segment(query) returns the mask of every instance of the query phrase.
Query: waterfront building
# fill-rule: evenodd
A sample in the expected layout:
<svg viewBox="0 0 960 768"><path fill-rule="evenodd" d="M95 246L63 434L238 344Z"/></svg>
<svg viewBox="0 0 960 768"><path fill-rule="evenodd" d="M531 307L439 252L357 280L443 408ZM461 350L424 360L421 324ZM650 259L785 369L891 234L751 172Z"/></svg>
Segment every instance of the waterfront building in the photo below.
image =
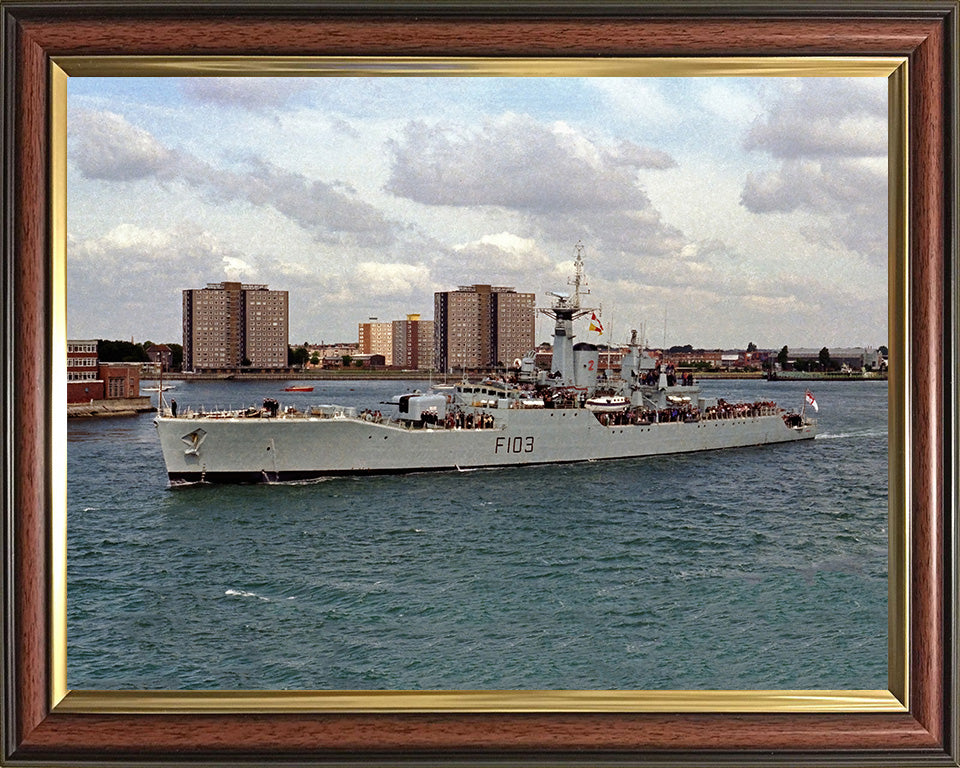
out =
<svg viewBox="0 0 960 768"><path fill-rule="evenodd" d="M109 400L114 399L139 398L140 370L140 363L99 363L99 374L104 386L104 399Z"/></svg>
<svg viewBox="0 0 960 768"><path fill-rule="evenodd" d="M434 352L434 320L421 320L419 314L408 314L405 320L397 320L392 322L392 366L412 370L427 370L433 368Z"/></svg>
<svg viewBox="0 0 960 768"><path fill-rule="evenodd" d="M183 290L183 368L190 371L286 368L288 363L288 338L289 324L288 291L269 290L267 285L249 285L236 282L209 284L203 289Z"/></svg>
<svg viewBox="0 0 960 768"><path fill-rule="evenodd" d="M680 367L708 366L712 368L720 368L723 358L723 351L718 349L709 350L699 349L697 350L674 351L664 350L659 356L664 364Z"/></svg>
<svg viewBox="0 0 960 768"><path fill-rule="evenodd" d="M511 366L515 360L535 347L535 293L518 293L514 288L478 284L470 286L461 286L455 291L435 293L434 336L434 362L436 370L449 371L465 369L490 369L500 366Z"/></svg>
<svg viewBox="0 0 960 768"><path fill-rule="evenodd" d="M153 344L145 350L146 354L159 370L164 372L172 370L172 351L168 345L164 344Z"/></svg>
<svg viewBox="0 0 960 768"><path fill-rule="evenodd" d="M352 358L361 353L361 349L358 343L349 342L323 343L320 344L307 346L310 353L316 352L320 358L320 367L338 367L342 366L342 359L346 356Z"/></svg>
<svg viewBox="0 0 960 768"><path fill-rule="evenodd" d="M393 364L393 322L377 322L375 318L371 318L367 323L358 323L359 354L376 354L383 355L388 366Z"/></svg>
<svg viewBox="0 0 960 768"><path fill-rule="evenodd" d="M95 401L122 399L139 397L140 363L100 363L98 355L98 340L68 340L67 345L67 404L89 403Z"/></svg>
<svg viewBox="0 0 960 768"><path fill-rule="evenodd" d="M67 340L67 403L88 402L92 400L99 400L104 398L104 382L99 376L99 368L97 346L97 340Z"/></svg>
<svg viewBox="0 0 960 768"><path fill-rule="evenodd" d="M830 360L838 366L847 366L854 371L869 370L878 370L886 366L886 362L877 349L866 347L843 348L839 347L828 348ZM809 365L815 365L819 363L820 349L810 348L788 348L789 358L791 365L802 363Z"/></svg>

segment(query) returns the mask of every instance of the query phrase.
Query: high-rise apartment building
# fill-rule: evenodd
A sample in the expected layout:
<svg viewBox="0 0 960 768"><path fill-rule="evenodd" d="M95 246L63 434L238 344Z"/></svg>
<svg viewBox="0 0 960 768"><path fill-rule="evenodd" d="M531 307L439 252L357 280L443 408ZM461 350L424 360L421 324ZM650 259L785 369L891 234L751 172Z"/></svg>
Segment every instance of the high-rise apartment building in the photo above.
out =
<svg viewBox="0 0 960 768"><path fill-rule="evenodd" d="M435 293L435 359L435 369L444 371L490 368L502 365L508 366L535 346L535 293L517 293L514 288L478 284L471 286L461 286L455 291Z"/></svg>
<svg viewBox="0 0 960 768"><path fill-rule="evenodd" d="M421 320L419 314L408 314L405 320L393 321L392 326L393 350L392 364L405 369L420 370L433 368L434 350L434 321Z"/></svg>
<svg viewBox="0 0 960 768"><path fill-rule="evenodd" d="M377 322L375 318L371 318L369 322L358 324L359 352L363 354L378 354L383 355L387 366L393 365L393 322Z"/></svg>
<svg viewBox="0 0 960 768"><path fill-rule="evenodd" d="M203 289L183 290L183 368L191 371L284 368L288 365L288 336L289 324L288 291L268 290L267 285L248 285L237 282L209 284Z"/></svg>

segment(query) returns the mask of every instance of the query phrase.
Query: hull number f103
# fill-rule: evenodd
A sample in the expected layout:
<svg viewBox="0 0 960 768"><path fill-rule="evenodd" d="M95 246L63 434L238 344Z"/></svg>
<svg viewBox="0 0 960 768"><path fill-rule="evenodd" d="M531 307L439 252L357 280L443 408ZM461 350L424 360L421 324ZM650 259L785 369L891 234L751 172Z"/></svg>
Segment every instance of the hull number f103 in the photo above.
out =
<svg viewBox="0 0 960 768"><path fill-rule="evenodd" d="M531 453L534 449L534 436L524 436L508 437L500 436L496 438L495 450L495 454L506 453Z"/></svg>

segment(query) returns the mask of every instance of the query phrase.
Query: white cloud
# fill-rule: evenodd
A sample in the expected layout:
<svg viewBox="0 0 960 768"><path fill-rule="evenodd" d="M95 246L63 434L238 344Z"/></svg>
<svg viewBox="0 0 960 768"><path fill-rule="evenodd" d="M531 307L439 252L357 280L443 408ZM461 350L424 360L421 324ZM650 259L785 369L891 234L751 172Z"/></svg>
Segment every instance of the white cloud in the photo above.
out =
<svg viewBox="0 0 960 768"><path fill-rule="evenodd" d="M131 324L148 318L151 330L148 335L155 341L178 341L181 336L181 298L183 288L195 288L232 277L231 266L246 262L247 258L225 248L214 235L193 225L185 224L175 229L167 230L121 225L99 237L81 239L69 238L67 252L68 284L68 327L72 335L97 338L129 338Z"/></svg>
<svg viewBox="0 0 960 768"><path fill-rule="evenodd" d="M71 334L179 339L181 290L235 277L290 291L292 336L296 339L356 338L356 323L370 315L392 320L414 311L431 318L434 292L472 283L512 285L546 302L545 291L565 288L575 243L583 241L592 296L624 336L643 319L657 327L667 309L670 343L792 345L877 343L885 332L886 185L884 87L859 81L576 79L546 87L534 78L445 80L441 89L428 78L329 78L296 87L287 81L199 82L165 89L167 103L138 104L139 89L114 92L113 81L100 81L96 98L71 103L69 297ZM269 93L274 82L286 92Z"/></svg>
<svg viewBox="0 0 960 768"><path fill-rule="evenodd" d="M882 83L866 80L832 80L821 82L802 80L782 89L768 113L752 125L743 144L748 151L763 152L781 161L776 168L747 173L740 202L755 214L796 214L805 218L796 225L808 239L830 248L842 248L865 256L879 266L887 261L887 177L885 161L887 150L886 93Z"/></svg>
<svg viewBox="0 0 960 768"><path fill-rule="evenodd" d="M411 121L401 138L390 145L394 160L386 189L397 195L428 206L492 209L518 216L530 232L547 241L570 247L580 239L607 256L604 267L616 271L640 256L672 252L683 242L679 231L662 223L660 215L651 205L638 173L641 169L655 172L673 165L672 157L659 150L644 148L627 139L609 145L593 139L563 123L545 124L528 116L509 115L474 126L435 125Z"/></svg>
<svg viewBox="0 0 960 768"><path fill-rule="evenodd" d="M174 151L162 145L148 132L132 125L123 117L110 112L82 111L72 128L76 138L71 157L85 178L105 182L151 180L166 183L179 182L199 191L212 204L240 201L259 207L269 206L323 242L382 246L390 244L395 237L396 225L387 219L380 210L360 199L349 184L312 179L301 173L286 170L253 155L238 170L220 167L187 153Z"/></svg>
<svg viewBox="0 0 960 768"><path fill-rule="evenodd" d="M371 294L386 298L403 297L411 297L419 292L431 290L432 282L429 269L423 264L361 262L356 267L354 278L356 285Z"/></svg>
<svg viewBox="0 0 960 768"><path fill-rule="evenodd" d="M272 110L285 105L304 90L306 85L302 79L292 78L236 77L189 77L180 79L182 90L188 97L201 103L237 107L253 111L263 111Z"/></svg>
<svg viewBox="0 0 960 768"><path fill-rule="evenodd" d="M484 275L482 282L493 283L516 281L520 279L532 282L539 273L552 267L552 261L540 248L535 238L526 238L507 232L484 235L477 240L466 243L455 245L453 249L459 257L459 269L463 272L465 267L475 275Z"/></svg>
<svg viewBox="0 0 960 768"><path fill-rule="evenodd" d="M229 280L243 280L245 277L251 279L256 276L257 270L244 260L235 256L224 256L222 260L224 273Z"/></svg>
<svg viewBox="0 0 960 768"><path fill-rule="evenodd" d="M150 133L129 123L123 116L109 111L80 110L70 117L70 136L74 143L72 156L80 171L88 178L115 181L131 181L151 177L161 177L166 174L173 158L172 153L158 142Z"/></svg>
<svg viewBox="0 0 960 768"><path fill-rule="evenodd" d="M745 149L764 151L777 158L825 157L864 157L885 155L887 122L886 87L882 80L847 79L813 80L812 78L789 82L780 92L771 109L753 123L745 139Z"/></svg>
<svg viewBox="0 0 960 768"><path fill-rule="evenodd" d="M508 115L496 121L487 121L477 128L449 125L431 125L418 121L410 122L401 140L391 143L394 161L387 187L393 193L428 205L469 206L494 206L536 214L568 212L572 209L592 211L646 207L647 199L637 184L635 169L640 157L639 148L629 143L623 144L624 156L620 157L618 148L600 146L561 123L550 126L526 116ZM663 166L664 158L658 153L654 161L657 167Z"/></svg>

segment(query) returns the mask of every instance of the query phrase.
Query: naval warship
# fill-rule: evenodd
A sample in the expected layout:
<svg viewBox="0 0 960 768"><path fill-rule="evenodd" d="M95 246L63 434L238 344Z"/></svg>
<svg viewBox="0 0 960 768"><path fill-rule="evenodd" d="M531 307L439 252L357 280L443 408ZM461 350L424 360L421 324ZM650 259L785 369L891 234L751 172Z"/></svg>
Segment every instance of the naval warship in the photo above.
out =
<svg viewBox="0 0 960 768"><path fill-rule="evenodd" d="M155 421L170 484L298 481L326 476L456 470L603 460L783 443L815 438L818 425L802 408L798 414L770 402L731 402L703 395L691 376L677 376L640 343L634 330L616 377L600 370L598 345L574 341L574 322L597 311L582 304L588 292L583 271L582 246L578 245L570 293L551 293L552 305L539 310L554 320L553 355L550 370L538 370L532 354L516 361L512 375L396 395L381 411L334 405L284 406L269 397L261 405L239 410L209 412L171 409L160 394Z"/></svg>

